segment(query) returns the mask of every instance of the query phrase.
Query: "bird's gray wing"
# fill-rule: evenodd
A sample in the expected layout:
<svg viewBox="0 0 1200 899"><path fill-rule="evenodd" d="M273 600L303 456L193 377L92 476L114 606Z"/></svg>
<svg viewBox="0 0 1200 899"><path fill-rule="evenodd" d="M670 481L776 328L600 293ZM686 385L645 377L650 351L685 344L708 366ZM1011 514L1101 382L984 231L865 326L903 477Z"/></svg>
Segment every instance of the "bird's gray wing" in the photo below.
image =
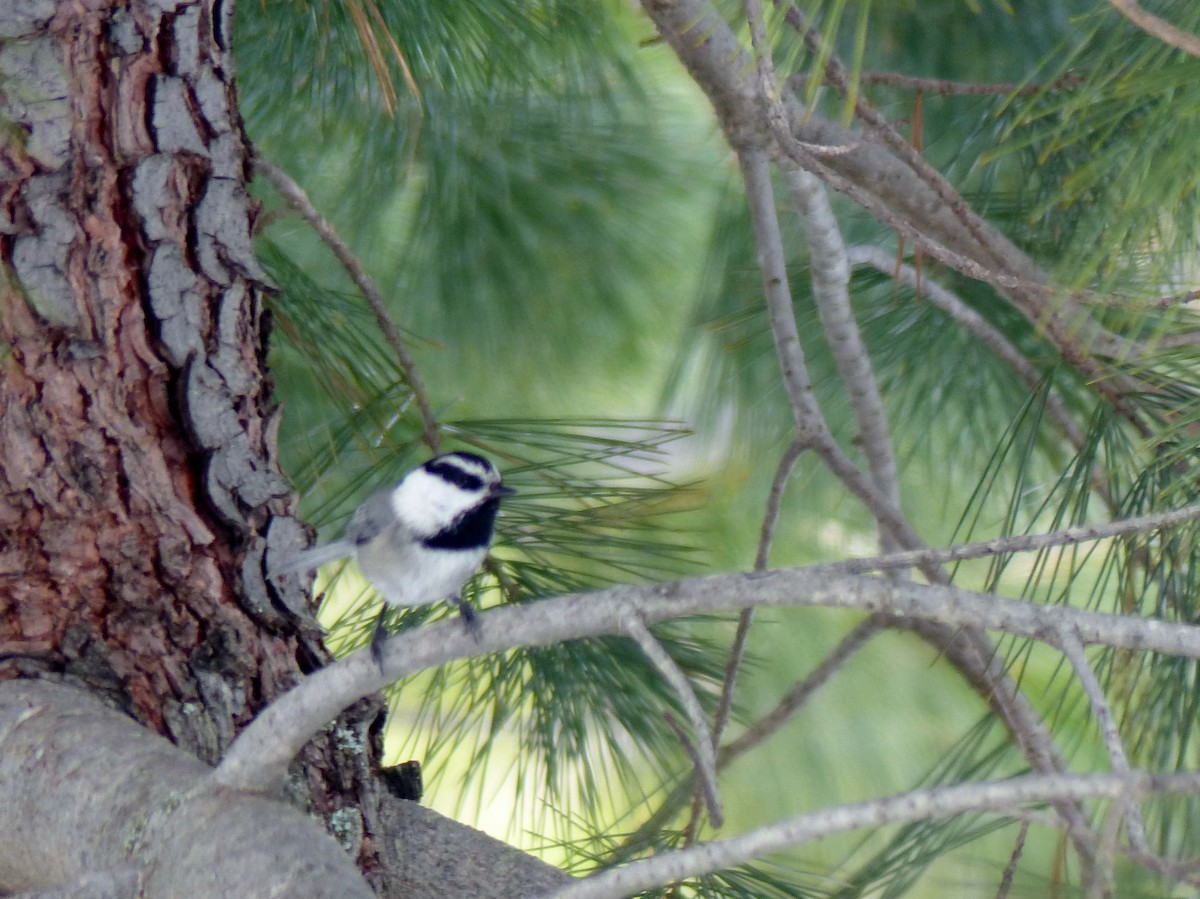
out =
<svg viewBox="0 0 1200 899"><path fill-rule="evenodd" d="M293 558L268 572L268 578L300 570L313 570L329 562L354 555L358 546L367 543L379 534L395 517L390 505L393 488L378 492L370 497L355 511L342 538L333 542L316 546L299 553Z"/></svg>
<svg viewBox="0 0 1200 899"><path fill-rule="evenodd" d="M353 546L359 546L370 541L379 535L383 528L395 521L396 516L391 506L391 499L394 487L377 492L362 503L355 512L346 528L344 541Z"/></svg>

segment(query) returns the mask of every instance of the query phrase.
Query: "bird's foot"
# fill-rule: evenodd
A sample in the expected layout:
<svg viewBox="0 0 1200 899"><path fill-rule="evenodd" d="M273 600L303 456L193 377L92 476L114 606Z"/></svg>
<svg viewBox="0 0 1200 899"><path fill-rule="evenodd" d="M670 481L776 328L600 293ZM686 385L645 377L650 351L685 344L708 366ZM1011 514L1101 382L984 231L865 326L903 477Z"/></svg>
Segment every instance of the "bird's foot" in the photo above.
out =
<svg viewBox="0 0 1200 899"><path fill-rule="evenodd" d="M471 634L477 643L481 641L482 637L482 633L476 612L462 597L456 594L450 598L458 608L462 617L465 629Z"/></svg>
<svg viewBox="0 0 1200 899"><path fill-rule="evenodd" d="M385 620L387 612L387 608L385 605L378 618L371 638L370 647L371 656L382 673L383 665L382 654L384 645L389 635L385 625Z"/></svg>

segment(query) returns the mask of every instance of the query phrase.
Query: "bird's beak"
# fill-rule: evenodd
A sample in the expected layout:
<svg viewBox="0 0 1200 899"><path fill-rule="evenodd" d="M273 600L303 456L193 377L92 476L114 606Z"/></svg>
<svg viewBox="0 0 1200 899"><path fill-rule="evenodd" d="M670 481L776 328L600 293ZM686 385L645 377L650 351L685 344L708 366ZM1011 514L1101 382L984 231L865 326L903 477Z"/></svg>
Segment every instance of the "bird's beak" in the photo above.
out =
<svg viewBox="0 0 1200 899"><path fill-rule="evenodd" d="M491 496L496 497L504 497L511 496L517 493L515 489L503 484L499 484L491 489Z"/></svg>

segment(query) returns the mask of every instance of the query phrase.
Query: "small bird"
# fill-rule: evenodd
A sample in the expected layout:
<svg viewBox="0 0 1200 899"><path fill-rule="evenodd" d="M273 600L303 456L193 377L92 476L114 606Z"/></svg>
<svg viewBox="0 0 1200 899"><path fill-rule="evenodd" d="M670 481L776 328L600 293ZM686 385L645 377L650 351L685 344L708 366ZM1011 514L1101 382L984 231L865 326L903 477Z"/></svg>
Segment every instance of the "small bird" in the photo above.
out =
<svg viewBox="0 0 1200 899"><path fill-rule="evenodd" d="M501 499L517 492L502 483L500 475L488 460L470 452L450 452L434 457L406 475L396 485L373 494L357 508L340 540L310 548L267 574L270 579L297 570L312 570L339 558L355 558L363 574L381 594L385 604L407 607L449 599L456 603L469 627L474 624L474 612L458 592L483 562L492 540L494 522ZM386 606L376 623L370 647L373 657L380 665Z"/></svg>

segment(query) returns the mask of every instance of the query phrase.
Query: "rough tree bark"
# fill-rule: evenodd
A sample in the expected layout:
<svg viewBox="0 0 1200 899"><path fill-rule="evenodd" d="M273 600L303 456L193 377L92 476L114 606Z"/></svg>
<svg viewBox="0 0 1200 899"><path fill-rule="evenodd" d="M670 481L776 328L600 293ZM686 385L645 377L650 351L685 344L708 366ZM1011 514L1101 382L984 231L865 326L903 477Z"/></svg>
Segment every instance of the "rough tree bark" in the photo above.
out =
<svg viewBox="0 0 1200 899"><path fill-rule="evenodd" d="M306 594L277 592L264 582L264 558L273 548L294 546L304 532L277 464L270 385L265 363L264 279L250 246L255 208L246 191L247 149L237 112L229 44L233 3L210 0L92 0L84 3L24 0L0 5L0 637L0 701L15 710L1 739L19 763L22 734L54 712L57 694L30 695L15 677L59 680L100 697L200 762L215 763L238 731L266 704L327 658ZM379 702L365 700L311 741L292 767L288 798L323 821L377 889L392 894L427 879L395 834L420 811L390 797L377 773ZM38 888L58 877L87 878L86 866L57 870L31 859L0 868L0 890ZM106 726L103 716L59 710L58 726ZM185 764L171 789L186 790L199 775ZM450 827L457 846L477 838L438 820L424 828ZM108 869L122 860L110 854L94 863ZM22 786L10 780L0 791L9 797ZM91 815L117 814L100 804Z"/></svg>

